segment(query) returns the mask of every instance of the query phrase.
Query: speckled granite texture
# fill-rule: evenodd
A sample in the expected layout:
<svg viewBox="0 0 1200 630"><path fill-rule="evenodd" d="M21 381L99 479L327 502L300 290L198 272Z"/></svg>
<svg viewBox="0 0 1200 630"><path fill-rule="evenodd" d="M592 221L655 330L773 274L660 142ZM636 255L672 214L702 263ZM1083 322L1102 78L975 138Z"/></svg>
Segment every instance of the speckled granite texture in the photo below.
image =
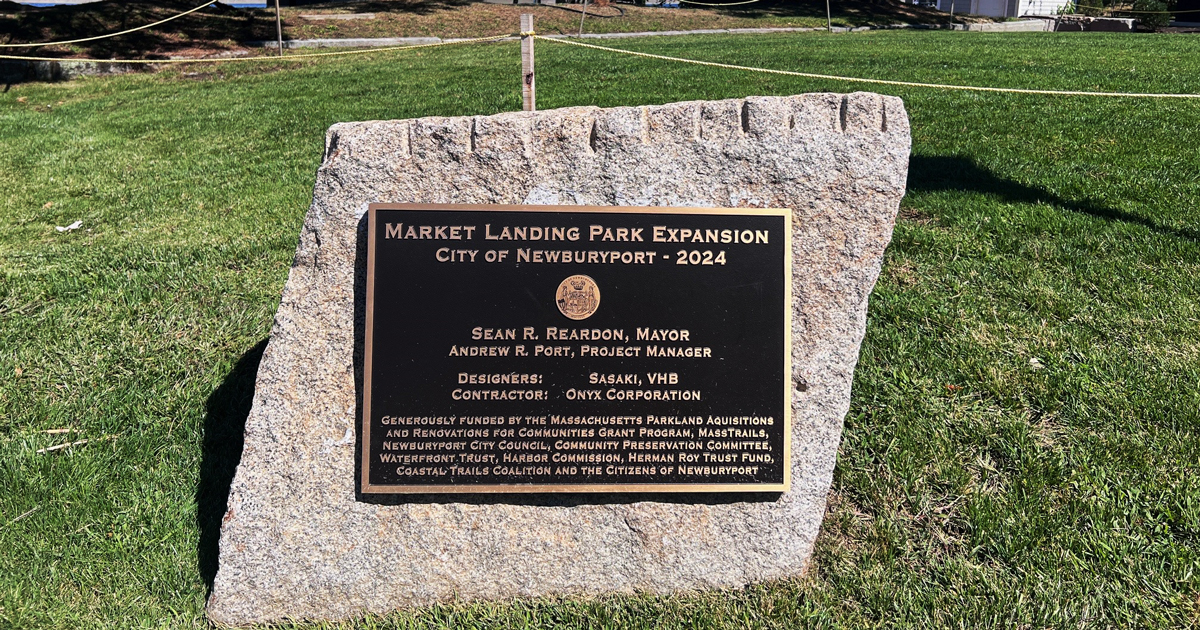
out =
<svg viewBox="0 0 1200 630"><path fill-rule="evenodd" d="M643 591L657 593L731 587L803 574L822 520L866 318L867 304L905 187L910 142L909 123L900 98L858 94L814 94L606 109L588 107L490 116L348 123L333 125L293 264L258 373L255 396L220 538L219 569L207 608L210 620L235 625L295 619L338 619L443 601ZM406 202L665 206L788 207L794 210L792 491L760 497L538 497L505 496L474 503L451 497L422 497L386 506L356 500L355 430L361 362L361 301L363 214L369 202Z"/></svg>

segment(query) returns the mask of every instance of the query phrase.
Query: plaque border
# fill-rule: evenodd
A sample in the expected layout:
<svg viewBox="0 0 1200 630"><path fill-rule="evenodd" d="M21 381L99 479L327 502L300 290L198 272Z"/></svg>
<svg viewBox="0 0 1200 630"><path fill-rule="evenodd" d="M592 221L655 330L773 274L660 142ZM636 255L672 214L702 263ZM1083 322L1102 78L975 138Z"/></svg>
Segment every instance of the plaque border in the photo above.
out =
<svg viewBox="0 0 1200 630"><path fill-rule="evenodd" d="M787 208L721 208L699 207L533 205L510 204L370 203L367 212L367 253L362 412L357 435L362 441L359 493L370 495L433 494L637 493L711 493L788 492L791 485L791 454L792 412L791 408L792 352L792 211ZM375 225L377 210L467 211L480 212L554 212L758 216L783 216L785 236L783 259L784 299L784 382L783 401L784 479L782 483L746 484L532 484L436 485L373 484L369 483L371 377L374 318Z"/></svg>

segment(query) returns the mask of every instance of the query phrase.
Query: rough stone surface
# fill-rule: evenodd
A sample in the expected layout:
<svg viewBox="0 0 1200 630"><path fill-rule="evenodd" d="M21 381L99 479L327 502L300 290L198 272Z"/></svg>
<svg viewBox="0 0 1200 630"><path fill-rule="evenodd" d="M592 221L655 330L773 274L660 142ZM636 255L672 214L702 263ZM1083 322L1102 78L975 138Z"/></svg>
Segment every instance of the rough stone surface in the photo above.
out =
<svg viewBox="0 0 1200 630"><path fill-rule="evenodd" d="M1082 15L1065 15L1058 18L1055 30L1059 32L1086 31L1115 32L1136 32L1137 19L1129 18L1095 17Z"/></svg>
<svg viewBox="0 0 1200 630"><path fill-rule="evenodd" d="M871 292L904 190L910 142L909 124L901 99L854 92L603 109L584 107L540 112L337 124L330 129L315 191L259 372L242 454L221 531L218 575L207 608L212 621L235 625L291 619L338 619L443 601L643 591L657 593L731 587L804 573L823 516ZM780 496L503 496L475 503L454 497L403 499L387 505L356 501L356 379L361 378L361 284L365 209L369 202L408 202L753 207L789 207L794 209L792 490Z"/></svg>
<svg viewBox="0 0 1200 630"><path fill-rule="evenodd" d="M1018 21L969 23L963 25L961 30L987 32L1045 32L1054 30L1054 19L1027 19Z"/></svg>
<svg viewBox="0 0 1200 630"><path fill-rule="evenodd" d="M0 60L0 82L16 83L26 81L35 81L52 82L69 80L85 76L100 76L133 72L145 72L151 68L146 64L112 63L98 63L90 61L63 60L57 61Z"/></svg>

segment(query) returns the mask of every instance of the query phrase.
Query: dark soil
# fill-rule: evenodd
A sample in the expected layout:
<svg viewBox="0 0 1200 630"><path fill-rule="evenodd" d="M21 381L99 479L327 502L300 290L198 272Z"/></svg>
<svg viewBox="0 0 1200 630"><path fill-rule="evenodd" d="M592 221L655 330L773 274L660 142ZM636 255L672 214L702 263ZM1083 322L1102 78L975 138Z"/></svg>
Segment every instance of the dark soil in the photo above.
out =
<svg viewBox="0 0 1200 630"><path fill-rule="evenodd" d="M265 10L237 9L219 3L200 11L154 28L116 37L66 46L15 48L2 49L5 54L59 57L116 58L138 58L155 59L181 55L192 56L199 50L214 53L240 48L239 41L268 39L275 36L274 14ZM199 6L204 0L110 0L80 5L65 5L38 8L0 0L0 44L68 40L121 31L161 20Z"/></svg>

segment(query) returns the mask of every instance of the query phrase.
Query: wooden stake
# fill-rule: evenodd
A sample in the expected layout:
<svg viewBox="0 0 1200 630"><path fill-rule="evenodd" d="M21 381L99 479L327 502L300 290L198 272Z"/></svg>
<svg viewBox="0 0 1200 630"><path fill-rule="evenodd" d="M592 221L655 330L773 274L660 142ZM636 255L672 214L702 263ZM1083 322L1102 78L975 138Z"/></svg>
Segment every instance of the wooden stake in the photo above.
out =
<svg viewBox="0 0 1200 630"><path fill-rule="evenodd" d="M522 74L523 79L522 86L523 111L536 111L535 84L534 57L534 16L530 14L522 14L520 18L521 44Z"/></svg>
<svg viewBox="0 0 1200 630"><path fill-rule="evenodd" d="M280 8L280 4L279 0L275 0L276 17L277 27L277 39L279 56L283 56L282 31Z"/></svg>
<svg viewBox="0 0 1200 630"><path fill-rule="evenodd" d="M584 20L586 16L586 12L588 0L584 0L581 17L579 31L579 35L582 36L584 24Z"/></svg>

